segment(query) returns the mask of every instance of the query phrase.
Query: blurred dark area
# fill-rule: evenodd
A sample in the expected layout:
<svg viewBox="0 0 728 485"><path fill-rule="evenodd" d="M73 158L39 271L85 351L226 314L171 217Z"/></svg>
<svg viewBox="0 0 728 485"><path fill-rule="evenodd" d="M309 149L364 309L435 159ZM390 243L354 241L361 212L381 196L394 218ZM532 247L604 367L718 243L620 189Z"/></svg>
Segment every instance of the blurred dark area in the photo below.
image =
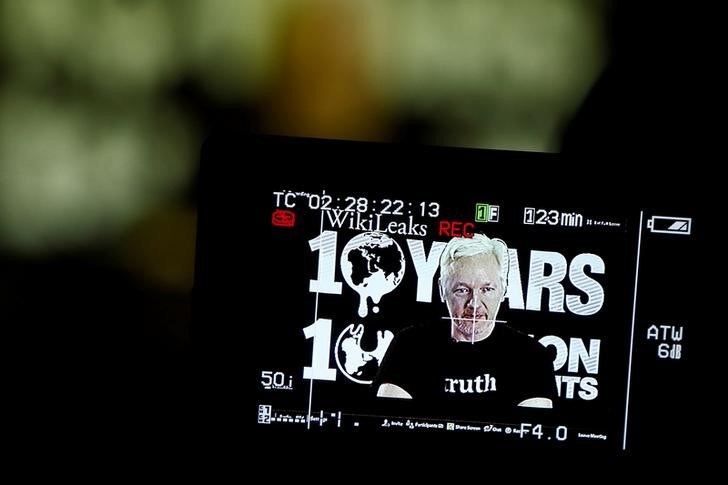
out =
<svg viewBox="0 0 728 485"><path fill-rule="evenodd" d="M702 150L709 149L709 131L705 110L712 103L717 102L714 79L710 73L714 31L705 17L698 18L694 11L675 6L617 2L611 16L609 61L565 131L562 143L562 153L585 152L628 158L632 153L638 156L651 153L654 158L676 153L698 158Z"/></svg>
<svg viewBox="0 0 728 485"><path fill-rule="evenodd" d="M583 161L583 172L617 181L639 153L645 163L661 163L662 157L681 152L695 157L703 134L698 111L707 93L702 42L693 37L697 22L679 7L599 2L527 2L519 7L505 2L382 2L367 6L362 2L283 2L275 9L264 2L166 2L63 1L56 4L2 0L0 4L0 265L0 319L12 337L7 339L10 380L17 385L21 416L17 425L43 431L54 429L111 436L144 433L144 445L206 431L199 409L213 409L200 386L203 355L196 354L190 295L193 283L199 146L210 133L233 129L279 134L559 152ZM703 175L698 169L680 174L681 184L692 184ZM256 182L252 169L250 180L240 180L241 193Z"/></svg>

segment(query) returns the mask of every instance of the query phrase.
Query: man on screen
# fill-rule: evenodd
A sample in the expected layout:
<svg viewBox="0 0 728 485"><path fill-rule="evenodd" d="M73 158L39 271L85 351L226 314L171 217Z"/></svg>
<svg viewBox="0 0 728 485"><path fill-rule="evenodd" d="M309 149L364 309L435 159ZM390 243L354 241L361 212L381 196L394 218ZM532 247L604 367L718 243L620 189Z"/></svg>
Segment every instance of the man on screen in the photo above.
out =
<svg viewBox="0 0 728 485"><path fill-rule="evenodd" d="M385 356L374 384L378 397L425 400L429 402L449 402L466 405L471 404L482 410L493 409L504 409L517 406L547 408L553 407L555 384L552 361L547 349L529 336L513 329L504 321L495 319L505 295L509 265L507 246L502 240L476 234L471 238L454 238L447 244L440 258L439 290L441 299L447 306L449 316L436 323L406 328L397 335Z"/></svg>

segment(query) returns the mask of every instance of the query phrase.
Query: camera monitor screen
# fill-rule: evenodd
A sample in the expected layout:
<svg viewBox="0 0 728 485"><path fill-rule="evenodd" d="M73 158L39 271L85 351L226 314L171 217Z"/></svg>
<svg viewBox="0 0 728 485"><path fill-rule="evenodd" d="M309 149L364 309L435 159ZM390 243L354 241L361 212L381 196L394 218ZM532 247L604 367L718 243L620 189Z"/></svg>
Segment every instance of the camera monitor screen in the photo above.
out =
<svg viewBox="0 0 728 485"><path fill-rule="evenodd" d="M676 388L686 375L694 331L683 291L695 277L691 263L699 224L690 208L661 200L631 201L628 187L562 174L559 155L516 152L252 136L209 141L203 152L196 288L197 327L213 356L219 350L225 357L226 386L240 389L248 401L237 410L243 421L259 433L346 434L476 435L484 446L521 446L591 450L619 454L679 438L663 431L666 416L679 417L688 400Z"/></svg>

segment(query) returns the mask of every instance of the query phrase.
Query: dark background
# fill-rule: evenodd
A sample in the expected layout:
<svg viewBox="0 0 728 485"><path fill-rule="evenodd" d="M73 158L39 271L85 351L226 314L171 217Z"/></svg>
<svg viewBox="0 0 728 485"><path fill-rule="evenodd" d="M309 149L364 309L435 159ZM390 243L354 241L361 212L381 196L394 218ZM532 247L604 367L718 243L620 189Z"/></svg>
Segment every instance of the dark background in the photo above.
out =
<svg viewBox="0 0 728 485"><path fill-rule="evenodd" d="M286 40L280 41L281 78L255 75L260 64L248 60L237 39L205 30L215 21L192 26L184 16L165 17L175 7L170 1L151 8L142 2L104 2L93 8L81 1L62 4L65 17L8 1L1 2L0 78L2 118L0 144L1 222L0 305L8 339L9 381L18 385L16 426L35 430L22 436L48 435L62 442L68 431L113 443L130 434L144 437L142 447L171 442L199 428L216 432L199 413L199 403L210 400L195 378L204 366L195 357L190 292L192 285L196 221L198 148L207 135L232 128L288 134L502 148L562 151L571 157L568 166L574 199L595 189L579 180L596 177L606 199L650 200L658 190L665 199L675 188L684 204L698 206L713 193L706 161L717 130L708 124L706 112L719 110L709 71L714 30L706 20L678 7L623 2L587 8L563 1L564 11L592 17L598 47L549 65L560 71L586 75L551 91L550 70L521 71L515 67L542 54L528 50L503 53L515 64L498 64L490 53L529 38L550 17L526 10L507 13L499 20L528 18L531 26L514 26L512 39L486 43L492 51L475 51L495 80L471 83L485 93L484 97L458 83L466 74L452 74L452 83L416 91L422 102L406 104L411 86L402 80L395 90L370 79L357 83L357 56L331 53L330 64L310 63L321 56L286 53ZM347 39L346 22L331 3L314 2L282 16L280 40L289 29L292 47L309 38L314 50L338 42L317 41L318 34ZM143 36L159 30L155 22L165 25L173 46L192 38L203 38L197 55L180 69L167 51L140 67L133 62L160 40ZM440 70L438 58L479 45L476 27L472 36L448 43L448 32L431 36L452 50L428 52L419 74ZM299 100L323 91L323 99L339 99L336 110L319 102L290 112L274 109L294 86ZM246 2L230 15L222 1L200 7L217 18L256 18L260 5ZM543 33L557 46L578 44L559 23ZM499 13L474 9L470 16L461 4L462 16L450 20L458 31L464 18L491 19ZM371 92L397 93L378 114L372 112ZM133 38L147 39L128 55L113 49ZM242 195L258 183L254 170L238 181ZM549 175L549 167L539 166L523 186L538 187L538 175ZM362 86L349 95L334 96L332 86ZM142 75L149 65L167 66L156 79ZM407 11L389 25L409 25ZM536 86L546 87L540 98L527 95ZM428 25L412 14L412 23L427 31ZM468 105L483 117L457 110ZM316 72L332 82L317 85ZM246 73L258 80L248 89ZM645 176L635 176L636 166L646 169ZM449 11L433 9L435 19ZM354 67L336 60L350 58Z"/></svg>

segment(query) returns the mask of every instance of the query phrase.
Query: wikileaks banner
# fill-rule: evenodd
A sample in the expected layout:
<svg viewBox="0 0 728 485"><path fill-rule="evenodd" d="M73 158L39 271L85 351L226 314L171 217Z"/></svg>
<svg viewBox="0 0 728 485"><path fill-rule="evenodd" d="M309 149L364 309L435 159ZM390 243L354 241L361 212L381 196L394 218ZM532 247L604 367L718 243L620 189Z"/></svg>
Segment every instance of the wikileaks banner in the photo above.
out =
<svg viewBox="0 0 728 485"><path fill-rule="evenodd" d="M270 178L255 195L257 252L225 261L226 289L244 295L257 286L256 319L242 311L224 315L226 323L254 336L239 348L255 344L254 356L241 385L255 392L251 415L241 417L262 432L341 433L480 433L484 442L624 451L633 443L645 443L660 433L663 394L689 355L689 316L674 308L666 312L669 294L660 290L659 268L675 254L690 250L695 227L691 213L611 204L555 195L550 191L526 190L513 180L482 184L470 179L453 182L414 177L407 183L380 183L336 177L314 180L283 176ZM272 138L262 146L280 154L339 160L358 166L358 157L399 155L407 149L378 145ZM543 160L544 155L474 150L432 150L426 155L434 159L499 165ZM202 275L199 250L215 253L253 236L222 231L213 239L201 234L197 265ZM239 281L232 273L244 274L250 258L258 260L266 270L253 280ZM224 206L211 203L201 210L200 231L216 220L209 211ZM217 288L218 280L197 286L204 292ZM236 151L227 146L224 158L235 159ZM224 210L234 211L235 203L227 199Z"/></svg>

